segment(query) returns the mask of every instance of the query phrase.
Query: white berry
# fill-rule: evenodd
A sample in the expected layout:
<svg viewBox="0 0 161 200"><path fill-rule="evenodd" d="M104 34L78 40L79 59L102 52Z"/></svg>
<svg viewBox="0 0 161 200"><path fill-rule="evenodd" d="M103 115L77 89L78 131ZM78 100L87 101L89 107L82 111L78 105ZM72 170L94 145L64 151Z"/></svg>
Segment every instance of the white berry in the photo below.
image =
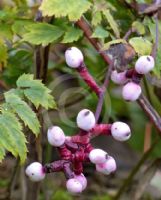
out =
<svg viewBox="0 0 161 200"><path fill-rule="evenodd" d="M114 138L115 139L119 141L125 141L129 139L131 135L131 131L129 126L125 123L121 122L116 122L112 124L111 129L111 134Z"/></svg>
<svg viewBox="0 0 161 200"><path fill-rule="evenodd" d="M118 73L115 69L114 71L112 71L111 75L111 79L114 83L119 84L125 84L127 82L126 73L127 72L122 72Z"/></svg>
<svg viewBox="0 0 161 200"><path fill-rule="evenodd" d="M92 163L97 164L103 163L106 162L107 156L108 156L107 152L106 152L101 149L93 149L89 154L89 158Z"/></svg>
<svg viewBox="0 0 161 200"><path fill-rule="evenodd" d="M68 49L67 49L65 53L65 59L68 66L72 68L78 68L83 63L84 59L82 52L77 48L76 47L72 47Z"/></svg>
<svg viewBox="0 0 161 200"><path fill-rule="evenodd" d="M74 175L74 178L78 180L81 184L82 186L82 190L84 190L87 186L87 180L83 173L79 174L81 175Z"/></svg>
<svg viewBox="0 0 161 200"><path fill-rule="evenodd" d="M76 121L77 121L77 126L81 129L86 130L84 131L88 131L93 128L94 128L94 127L96 123L95 117L93 113L92 111L91 113L91 111L87 109L84 109L82 110L78 113Z"/></svg>
<svg viewBox="0 0 161 200"><path fill-rule="evenodd" d="M26 174L30 179L31 180L35 182L43 180L45 178L45 174L43 170L42 164L38 162L34 162L32 163L27 167L25 172Z"/></svg>
<svg viewBox="0 0 161 200"><path fill-rule="evenodd" d="M58 147L64 144L66 138L64 133L62 129L61 128L57 126L52 126L54 127L49 128L47 134L48 142L52 145L56 147Z"/></svg>
<svg viewBox="0 0 161 200"><path fill-rule="evenodd" d="M105 163L100 164L96 164L96 169L97 171L107 175L115 171L116 171L117 166L116 165L115 159L113 157L109 156L108 157Z"/></svg>
<svg viewBox="0 0 161 200"><path fill-rule="evenodd" d="M154 68L155 62L153 57L149 55L145 55L147 56L142 56L136 61L135 66L135 70L140 74L146 74L152 70Z"/></svg>
<svg viewBox="0 0 161 200"><path fill-rule="evenodd" d="M140 85L133 82L130 82L125 85L124 86L122 90L122 94L123 98L127 101L134 101L138 99L142 91Z"/></svg>
<svg viewBox="0 0 161 200"><path fill-rule="evenodd" d="M66 186L68 191L73 194L81 193L83 189L82 186L82 185L77 179L73 178L68 180L67 179Z"/></svg>

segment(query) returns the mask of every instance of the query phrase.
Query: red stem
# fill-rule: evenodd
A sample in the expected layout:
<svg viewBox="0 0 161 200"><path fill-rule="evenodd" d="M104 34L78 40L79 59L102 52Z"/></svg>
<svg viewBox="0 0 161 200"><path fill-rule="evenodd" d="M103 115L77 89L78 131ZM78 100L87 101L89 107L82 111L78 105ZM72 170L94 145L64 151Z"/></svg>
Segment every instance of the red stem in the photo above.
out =
<svg viewBox="0 0 161 200"><path fill-rule="evenodd" d="M99 94L100 94L102 90L98 85L92 76L91 76L84 63L82 63L82 65L78 68L77 69L77 70L82 78L93 91L99 96Z"/></svg>

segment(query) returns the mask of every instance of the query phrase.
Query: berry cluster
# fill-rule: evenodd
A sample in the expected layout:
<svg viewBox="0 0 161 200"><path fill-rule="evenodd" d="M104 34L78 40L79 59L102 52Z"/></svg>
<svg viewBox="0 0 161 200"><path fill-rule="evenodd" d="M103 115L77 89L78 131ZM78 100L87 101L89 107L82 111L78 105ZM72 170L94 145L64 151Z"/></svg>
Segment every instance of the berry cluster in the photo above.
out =
<svg viewBox="0 0 161 200"><path fill-rule="evenodd" d="M101 149L94 149L91 144L91 139L96 136L103 135L111 136L115 139L119 141L125 141L129 139L131 135L131 131L129 127L126 123L120 122L115 122L111 124L98 124L95 116L92 111L86 109L82 109L78 114L76 120L77 125L80 129L79 133L75 135L70 137L65 135L62 129L57 126L53 126L48 129L47 136L48 141L52 146L56 147L58 151L60 156L60 160L55 161L51 163L43 165L37 162L30 164L26 169L26 173L32 181L40 181L45 178L45 174L55 172L63 171L67 180L66 185L68 191L74 194L80 193L86 188L87 184L87 180L83 173L83 163L88 162L92 162L95 166L97 171L107 175L115 171L116 169L116 163L113 157L108 154L108 153ZM102 94L103 90L95 81L88 71L84 63L84 59L83 55L81 51L75 47L72 47L65 52L66 63L69 67L76 68L79 74L82 78L95 93L99 96ZM113 80L117 80L116 82L122 83L126 76L124 72L122 73L113 72L112 77Z"/></svg>
<svg viewBox="0 0 161 200"><path fill-rule="evenodd" d="M130 101L134 101L138 99L142 91L141 89L140 82L142 77L149 72L154 68L154 59L152 56L148 55L149 56L142 56L136 61L134 69L130 69L126 71L118 73L116 70L113 71L111 75L111 79L114 83L122 85L124 85L122 89L122 95L125 100Z"/></svg>

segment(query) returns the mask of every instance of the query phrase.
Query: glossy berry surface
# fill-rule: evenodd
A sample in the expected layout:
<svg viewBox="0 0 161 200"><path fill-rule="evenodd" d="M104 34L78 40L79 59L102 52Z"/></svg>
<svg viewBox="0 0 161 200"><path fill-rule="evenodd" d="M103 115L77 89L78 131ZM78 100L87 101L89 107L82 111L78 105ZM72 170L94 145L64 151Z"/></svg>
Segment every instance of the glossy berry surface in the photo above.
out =
<svg viewBox="0 0 161 200"><path fill-rule="evenodd" d="M62 129L60 127L56 126L53 126L49 128L47 134L48 142L53 146L58 147L64 144L66 138L64 133Z"/></svg>
<svg viewBox="0 0 161 200"><path fill-rule="evenodd" d="M78 180L81 184L82 186L82 190L84 190L87 186L87 180L83 173L79 174L81 175L74 175L74 178Z"/></svg>
<svg viewBox="0 0 161 200"><path fill-rule="evenodd" d="M103 151L105 150L99 149L94 149L90 152L89 157L90 161L95 164L98 164L106 162L107 156L108 156L107 152Z"/></svg>
<svg viewBox="0 0 161 200"><path fill-rule="evenodd" d="M66 185L68 191L73 194L81 193L83 189L82 185L76 178L72 178L72 179L67 180Z"/></svg>
<svg viewBox="0 0 161 200"><path fill-rule="evenodd" d="M68 66L72 68L76 68L80 67L83 62L84 58L82 53L79 49L75 47L70 47L72 48L67 49L65 53L65 59Z"/></svg>
<svg viewBox="0 0 161 200"><path fill-rule="evenodd" d="M140 85L136 83L132 82L131 82L127 83L127 84L123 86L122 93L123 98L127 101L136 101L139 97L142 91Z"/></svg>
<svg viewBox="0 0 161 200"><path fill-rule="evenodd" d="M116 171L117 166L116 165L115 159L113 157L109 156L108 157L105 163L100 164L96 164L96 169L97 171L107 175L115 171Z"/></svg>
<svg viewBox="0 0 161 200"><path fill-rule="evenodd" d="M91 113L91 111L87 109L84 109L82 110L78 113L76 121L77 121L77 126L81 129L86 130L84 131L88 131L94 127L96 123L95 117L93 113L92 111Z"/></svg>
<svg viewBox="0 0 161 200"><path fill-rule="evenodd" d="M142 56L136 61L135 66L135 70L140 74L146 74L151 71L154 67L155 63L154 58L151 56L149 55L145 56L147 55L143 56Z"/></svg>
<svg viewBox="0 0 161 200"><path fill-rule="evenodd" d="M42 165L38 162L34 162L32 163L27 167L25 173L26 171L26 174L30 179L31 180L35 182L43 180L45 177L45 173L44 173Z"/></svg>
<svg viewBox="0 0 161 200"><path fill-rule="evenodd" d="M115 69L114 71L112 71L111 75L111 79L114 83L119 84L125 84L127 82L126 73L127 72L122 72L118 73Z"/></svg>
<svg viewBox="0 0 161 200"><path fill-rule="evenodd" d="M129 126L125 123L121 122L116 122L112 124L111 129L111 134L114 138L115 139L119 141L125 141L129 139L131 135L131 131Z"/></svg>

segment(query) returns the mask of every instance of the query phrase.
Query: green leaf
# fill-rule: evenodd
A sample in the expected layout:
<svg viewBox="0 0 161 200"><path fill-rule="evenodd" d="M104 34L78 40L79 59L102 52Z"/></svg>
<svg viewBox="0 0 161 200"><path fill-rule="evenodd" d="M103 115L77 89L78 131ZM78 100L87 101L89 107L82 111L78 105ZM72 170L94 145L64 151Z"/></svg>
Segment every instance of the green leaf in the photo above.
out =
<svg viewBox="0 0 161 200"><path fill-rule="evenodd" d="M23 19L19 19L21 20L15 20L12 26L12 31L16 34L23 36L26 32L25 27L30 25L31 27L34 23L34 22L29 20Z"/></svg>
<svg viewBox="0 0 161 200"><path fill-rule="evenodd" d="M5 44L4 45L2 41L0 41L0 63L1 63L5 64L3 65L6 66L8 57L7 48Z"/></svg>
<svg viewBox="0 0 161 200"><path fill-rule="evenodd" d="M158 45L157 53L156 57L155 66L153 69L154 74L155 74L159 79L161 75L160 71L161 73L161 45ZM148 26L153 42L154 44L156 40L156 25L154 21L147 17L144 20L144 24ZM159 44L161 40L161 23L159 20L158 24L158 28L159 32L158 37L159 35Z"/></svg>
<svg viewBox="0 0 161 200"><path fill-rule="evenodd" d="M21 163L22 163L25 161L27 152L26 144L26 139L22 131L22 127L19 121L14 114L10 113L6 111L2 111L2 113L0 116L0 128L1 142L3 146L4 147L8 150L9 150L15 157L17 153L20 157Z"/></svg>
<svg viewBox="0 0 161 200"><path fill-rule="evenodd" d="M27 104L25 101L21 100L22 99L11 91L5 93L5 99L7 103L8 103L15 113L17 113L20 118L24 123L26 125L30 128L35 135L38 135L40 130L40 125L36 115L32 110Z"/></svg>
<svg viewBox="0 0 161 200"><path fill-rule="evenodd" d="M8 39L11 40L12 39L12 35L11 26L7 24L3 23L1 23L0 26L0 38L2 39L6 39L4 40Z"/></svg>
<svg viewBox="0 0 161 200"><path fill-rule="evenodd" d="M67 17L72 21L77 21L82 15L84 13L90 8L91 4L88 0L70 0L66 1L62 0L44 0L41 5L40 9L42 12L44 17L45 16L51 16L55 15L55 17Z"/></svg>
<svg viewBox="0 0 161 200"><path fill-rule="evenodd" d="M83 31L77 28L71 27L65 32L65 34L63 38L62 43L70 43L76 41L83 35Z"/></svg>
<svg viewBox="0 0 161 200"><path fill-rule="evenodd" d="M111 13L110 14L110 10L108 9L106 10L104 10L103 13L105 15L106 19L108 22L110 26L115 34L117 38L120 38L120 35L119 28Z"/></svg>
<svg viewBox="0 0 161 200"><path fill-rule="evenodd" d="M55 108L56 106L56 104L52 95L51 97L51 91L43 84L41 80L34 80L34 76L31 74L22 74L24 75L20 76L16 83L19 88L23 88L24 90L24 94L35 106L37 109L40 105L42 106L46 108L46 109L51 108Z"/></svg>
<svg viewBox="0 0 161 200"><path fill-rule="evenodd" d="M92 35L90 36L93 38L101 38L99 39L105 38L109 36L109 32L104 29L100 26L97 26Z"/></svg>
<svg viewBox="0 0 161 200"><path fill-rule="evenodd" d="M144 25L140 22L138 21L136 21L132 23L132 29L133 31L137 31L138 34L143 35L145 34L145 29Z"/></svg>
<svg viewBox="0 0 161 200"><path fill-rule="evenodd" d="M139 55L149 55L151 53L152 49L152 44L149 40L145 39L142 37L134 37L135 38L131 38L129 41L129 42L131 45Z"/></svg>
<svg viewBox="0 0 161 200"><path fill-rule="evenodd" d="M1 144L0 142L0 162L4 159L5 155L5 150Z"/></svg>
<svg viewBox="0 0 161 200"><path fill-rule="evenodd" d="M26 41L35 45L39 45L42 44L44 46L48 45L48 44L53 42L60 38L63 35L64 31L59 28L59 27L45 23L37 23L30 25L26 26L26 31L28 32L23 35L23 40L21 41Z"/></svg>
<svg viewBox="0 0 161 200"><path fill-rule="evenodd" d="M122 43L127 43L126 40L122 39L115 39L117 40L113 40L107 43L105 43L101 49L101 51L108 50L109 49L111 45Z"/></svg>
<svg viewBox="0 0 161 200"><path fill-rule="evenodd" d="M97 11L92 14L92 19L91 24L94 26L96 26L101 23L102 20L102 16L100 11Z"/></svg>

